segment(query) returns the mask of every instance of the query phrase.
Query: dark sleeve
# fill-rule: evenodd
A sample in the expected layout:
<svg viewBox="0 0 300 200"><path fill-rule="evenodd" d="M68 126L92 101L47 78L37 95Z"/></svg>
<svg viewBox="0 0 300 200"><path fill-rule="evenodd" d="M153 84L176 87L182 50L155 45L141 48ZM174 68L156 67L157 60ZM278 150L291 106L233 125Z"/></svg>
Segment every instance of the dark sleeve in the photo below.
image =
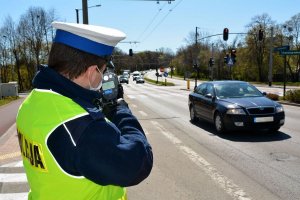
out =
<svg viewBox="0 0 300 200"><path fill-rule="evenodd" d="M75 165L80 174L100 185L116 185L125 187L135 185L139 183L149 175L151 171L153 163L153 159L152 150L142 129L137 119L133 116L128 108L122 106L118 108L114 118L113 123L96 120L89 124L89 125L81 135L76 147L78 156Z"/></svg>

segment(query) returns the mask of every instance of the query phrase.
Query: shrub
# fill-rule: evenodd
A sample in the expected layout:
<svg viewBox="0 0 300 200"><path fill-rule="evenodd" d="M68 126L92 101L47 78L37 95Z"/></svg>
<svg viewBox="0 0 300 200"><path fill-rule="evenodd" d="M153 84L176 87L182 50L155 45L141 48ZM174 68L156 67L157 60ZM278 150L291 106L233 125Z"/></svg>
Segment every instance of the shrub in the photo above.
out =
<svg viewBox="0 0 300 200"><path fill-rule="evenodd" d="M272 100L277 101L279 100L279 95L271 93L269 93L265 96Z"/></svg>
<svg viewBox="0 0 300 200"><path fill-rule="evenodd" d="M300 103L300 91L299 89L297 90L290 90L286 92L286 94L285 99L292 102L299 103Z"/></svg>

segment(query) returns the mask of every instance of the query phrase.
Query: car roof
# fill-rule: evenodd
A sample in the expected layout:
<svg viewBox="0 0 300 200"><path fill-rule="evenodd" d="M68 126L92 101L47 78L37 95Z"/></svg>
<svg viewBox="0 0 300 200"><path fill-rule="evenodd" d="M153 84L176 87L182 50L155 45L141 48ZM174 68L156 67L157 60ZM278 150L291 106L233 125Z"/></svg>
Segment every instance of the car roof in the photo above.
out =
<svg viewBox="0 0 300 200"><path fill-rule="evenodd" d="M241 83L248 84L248 82L236 80L221 80L217 81L209 81L204 83L210 83L215 85L230 84L236 84Z"/></svg>

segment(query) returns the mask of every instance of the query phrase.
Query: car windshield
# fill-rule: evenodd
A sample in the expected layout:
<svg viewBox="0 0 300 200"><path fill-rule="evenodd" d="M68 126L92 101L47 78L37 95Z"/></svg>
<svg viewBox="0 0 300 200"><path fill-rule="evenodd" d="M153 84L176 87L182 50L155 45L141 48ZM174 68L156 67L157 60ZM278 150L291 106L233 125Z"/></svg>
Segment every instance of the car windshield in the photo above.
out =
<svg viewBox="0 0 300 200"><path fill-rule="evenodd" d="M261 92L255 87L249 84L245 83L225 83L223 84L215 85L216 96L222 99L223 98L236 98L255 97L259 97L263 96Z"/></svg>

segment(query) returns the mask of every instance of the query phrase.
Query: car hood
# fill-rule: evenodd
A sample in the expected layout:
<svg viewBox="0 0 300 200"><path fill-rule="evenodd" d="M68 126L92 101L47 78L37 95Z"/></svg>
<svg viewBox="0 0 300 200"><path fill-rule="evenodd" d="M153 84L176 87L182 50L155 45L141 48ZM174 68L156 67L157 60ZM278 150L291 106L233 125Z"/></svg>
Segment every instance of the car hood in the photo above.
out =
<svg viewBox="0 0 300 200"><path fill-rule="evenodd" d="M250 107L255 107L257 106L262 107L260 106L266 107L271 106L275 106L277 103L272 100L269 99L265 97L251 97L247 98L233 98L221 99L220 101L224 103L229 105L230 103L231 105L234 104L245 108Z"/></svg>

